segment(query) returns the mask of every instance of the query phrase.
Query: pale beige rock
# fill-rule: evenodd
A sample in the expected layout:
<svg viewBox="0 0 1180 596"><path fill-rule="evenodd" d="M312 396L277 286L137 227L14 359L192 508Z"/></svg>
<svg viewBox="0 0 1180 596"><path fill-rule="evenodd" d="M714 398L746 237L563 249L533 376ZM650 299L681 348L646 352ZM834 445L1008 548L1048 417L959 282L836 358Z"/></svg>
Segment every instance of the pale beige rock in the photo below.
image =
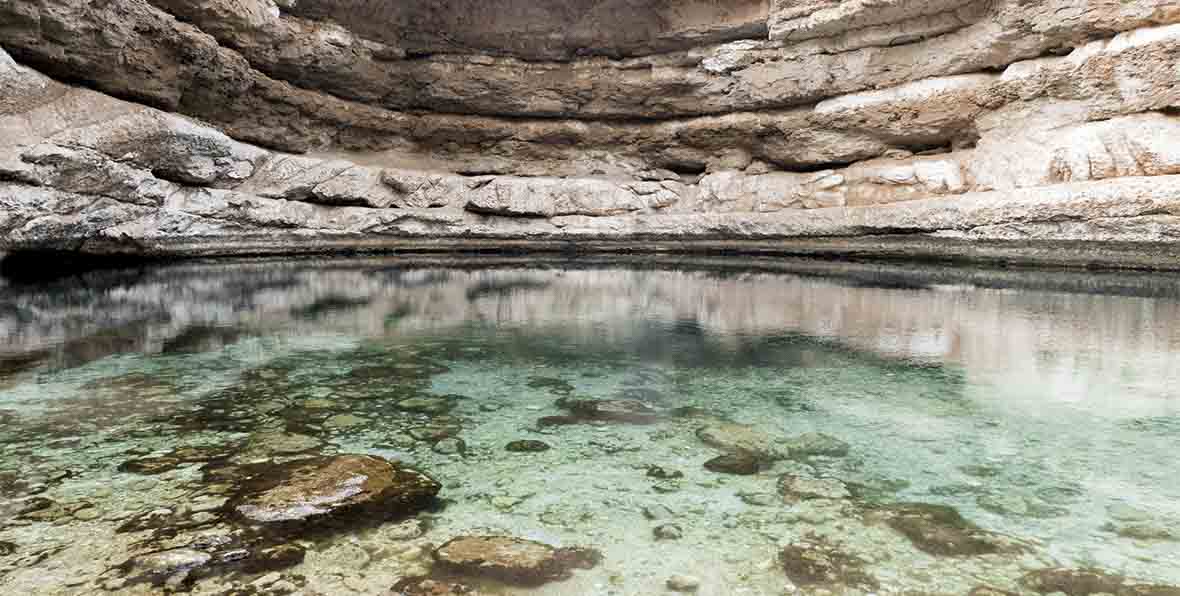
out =
<svg viewBox="0 0 1180 596"><path fill-rule="evenodd" d="M204 254L278 253L419 246L566 246L758 243L812 250L848 238L882 252L896 236L916 242L1170 242L1176 237L1176 178L1180 173L1180 87L1180 8L1163 0L1094 3L955 0L841 0L656 3L641 9L608 0L571 0L534 11L500 13L464 0L382 9L364 18L335 2L275 3L270 0L132 0L116 3L16 0L0 6L0 84L0 249L61 249L99 253ZM557 14L580 18L563 39L542 35ZM455 15L488 13L486 28L459 24ZM447 45L429 23L457 25ZM93 90L57 82L31 66L62 79L85 81ZM607 26L638 9L632 22Z"/></svg>

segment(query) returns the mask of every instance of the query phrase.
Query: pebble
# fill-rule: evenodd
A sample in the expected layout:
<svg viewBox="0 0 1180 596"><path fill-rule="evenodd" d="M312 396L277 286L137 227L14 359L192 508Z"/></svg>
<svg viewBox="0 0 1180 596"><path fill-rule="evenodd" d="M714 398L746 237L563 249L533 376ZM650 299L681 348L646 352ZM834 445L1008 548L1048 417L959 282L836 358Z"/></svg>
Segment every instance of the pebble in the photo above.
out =
<svg viewBox="0 0 1180 596"><path fill-rule="evenodd" d="M326 427L339 429L344 428L349 428L361 425L367 422L367 419L351 414L338 414L327 419L324 423Z"/></svg>
<svg viewBox="0 0 1180 596"><path fill-rule="evenodd" d="M282 576L277 572L271 572L253 581L251 585L258 587L266 587L279 581Z"/></svg>
<svg viewBox="0 0 1180 596"><path fill-rule="evenodd" d="M750 475L757 474L760 468L760 463L758 459L751 454L742 452L728 454L722 455L705 462L704 467L713 472L737 475Z"/></svg>
<svg viewBox="0 0 1180 596"><path fill-rule="evenodd" d="M659 520L671 518L677 514L668 506L661 504L655 504L653 505L645 505L642 509L643 515L650 520Z"/></svg>
<svg viewBox="0 0 1180 596"><path fill-rule="evenodd" d="M835 437L822 433L805 433L787 441L786 445L791 457L810 457L814 456L843 457L849 453L850 447L847 443Z"/></svg>
<svg viewBox="0 0 1180 596"><path fill-rule="evenodd" d="M677 540L683 537L683 530L679 525L673 524L663 524L654 528L653 533L654 537L658 540Z"/></svg>
<svg viewBox="0 0 1180 596"><path fill-rule="evenodd" d="M444 439L438 441L432 446L432 450L439 454L452 455L462 454L466 452L467 448L465 442L461 439L452 437Z"/></svg>
<svg viewBox="0 0 1180 596"><path fill-rule="evenodd" d="M541 441L533 440L519 440L508 443L504 448L510 452L540 452L549 450L551 446Z"/></svg>
<svg viewBox="0 0 1180 596"><path fill-rule="evenodd" d="M680 592L696 592L700 586L700 580L696 577L685 575L672 575L666 582L667 588L673 591Z"/></svg>

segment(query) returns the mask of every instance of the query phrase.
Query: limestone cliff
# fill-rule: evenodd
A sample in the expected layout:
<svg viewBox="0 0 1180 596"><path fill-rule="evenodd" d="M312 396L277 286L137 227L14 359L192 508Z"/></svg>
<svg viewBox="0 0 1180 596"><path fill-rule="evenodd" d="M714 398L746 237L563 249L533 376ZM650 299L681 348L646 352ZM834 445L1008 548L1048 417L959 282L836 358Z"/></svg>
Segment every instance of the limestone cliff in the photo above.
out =
<svg viewBox="0 0 1180 596"><path fill-rule="evenodd" d="M386 0L8 0L0 4L0 249L155 255L222 255L366 249L540 248L758 250L768 252L943 257L1173 268L1180 225L1180 7L1174 0L454 0L414 3Z"/></svg>

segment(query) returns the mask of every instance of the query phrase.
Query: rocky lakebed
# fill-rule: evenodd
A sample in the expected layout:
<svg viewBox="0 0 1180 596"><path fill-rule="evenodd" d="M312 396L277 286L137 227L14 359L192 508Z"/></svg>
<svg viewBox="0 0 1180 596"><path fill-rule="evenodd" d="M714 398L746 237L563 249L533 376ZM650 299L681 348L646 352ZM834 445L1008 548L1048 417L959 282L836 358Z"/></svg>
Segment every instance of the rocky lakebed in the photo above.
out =
<svg viewBox="0 0 1180 596"><path fill-rule="evenodd" d="M749 264L674 268L505 264L477 271L455 263L423 268L384 258L351 261L194 264L86 274L66 281L5 282L0 304L0 592L7 594L435 595L458 594L1033 594L1171 596L1180 594L1180 488L1174 447L1180 435L1179 375L1176 282L1163 275L1104 278L1085 274L931 273L872 268L840 272L752 269Z"/></svg>

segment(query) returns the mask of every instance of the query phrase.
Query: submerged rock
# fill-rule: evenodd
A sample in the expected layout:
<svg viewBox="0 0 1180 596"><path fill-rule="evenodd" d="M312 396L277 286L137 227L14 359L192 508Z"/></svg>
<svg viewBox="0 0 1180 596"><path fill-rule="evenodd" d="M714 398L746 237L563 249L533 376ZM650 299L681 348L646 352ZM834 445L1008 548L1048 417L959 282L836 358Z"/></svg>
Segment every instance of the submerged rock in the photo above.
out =
<svg viewBox="0 0 1180 596"><path fill-rule="evenodd" d="M185 581L189 574L213 562L213 556L209 553L187 548L179 548L142 555L131 559L120 566L129 583L149 582L155 584L169 583L174 584Z"/></svg>
<svg viewBox="0 0 1180 596"><path fill-rule="evenodd" d="M664 412L653 407L643 401L632 399L598 400L571 400L563 399L558 401L558 406L570 412L574 418L587 421L599 421L635 424L650 424L658 422L664 419Z"/></svg>
<svg viewBox="0 0 1180 596"><path fill-rule="evenodd" d="M908 538L915 547L929 554L939 556L969 556L1022 551L1023 547L1001 535L984 530L962 517L958 511L949 506L921 503L902 503L882 507L878 513L884 516L885 523Z"/></svg>
<svg viewBox="0 0 1180 596"><path fill-rule="evenodd" d="M749 454L762 461L770 461L782 459L784 454L774 446L772 437L750 426L725 422L713 422L700 427L696 430L696 436L704 443L721 450L733 453L741 452Z"/></svg>
<svg viewBox="0 0 1180 596"><path fill-rule="evenodd" d="M577 548L558 548L539 542L512 537L498 536L462 536L453 539L436 549L433 554L434 560L447 571L479 577L486 577L513 584L531 586L568 578L574 568L588 569L594 567L601 559L601 555L594 550Z"/></svg>
<svg viewBox="0 0 1180 596"><path fill-rule="evenodd" d="M678 479L684 476L683 472L678 470L668 469L654 465L650 465L647 470L646 475L651 478L667 480Z"/></svg>
<svg viewBox="0 0 1180 596"><path fill-rule="evenodd" d="M567 396L574 392L574 387L569 383L561 379L548 377L542 377L536 376L529 379L527 386L534 389L544 389L556 394L564 396Z"/></svg>
<svg viewBox="0 0 1180 596"><path fill-rule="evenodd" d="M246 446L246 451L252 454L263 455L272 453L286 455L303 452L318 448L323 443L318 439L311 436L295 433L265 432L251 435Z"/></svg>
<svg viewBox="0 0 1180 596"><path fill-rule="evenodd" d="M467 452L467 444L461 439L452 437L440 440L432 445L432 450L437 453L447 455L459 455Z"/></svg>
<svg viewBox="0 0 1180 596"><path fill-rule="evenodd" d="M1176 529L1177 525L1173 520L1156 519L1151 513L1122 504L1114 504L1106 509L1112 520L1103 526L1104 530L1113 532L1122 537L1140 540L1166 540L1173 541L1180 540L1180 530Z"/></svg>
<svg viewBox="0 0 1180 596"><path fill-rule="evenodd" d="M245 571L252 573L258 573L288 568L303 562L306 552L303 548L295 544L281 544L261 549L251 554L249 558L244 561L243 567Z"/></svg>
<svg viewBox="0 0 1180 596"><path fill-rule="evenodd" d="M541 441L533 440L516 440L508 443L504 448L510 452L542 452L551 449L551 446Z"/></svg>
<svg viewBox="0 0 1180 596"><path fill-rule="evenodd" d="M663 524L653 528L653 535L656 540L678 540L683 537L683 530L678 524Z"/></svg>
<svg viewBox="0 0 1180 596"><path fill-rule="evenodd" d="M992 587L993 586L975 586L966 596L1017 596L1016 593Z"/></svg>
<svg viewBox="0 0 1180 596"><path fill-rule="evenodd" d="M574 416L562 415L557 416L550 416L542 417L537 420L537 427L541 429L549 427L577 425L586 422L582 419Z"/></svg>
<svg viewBox="0 0 1180 596"><path fill-rule="evenodd" d="M413 576L400 579L392 588L392 594L399 596L479 596L479 592L464 584L438 580L423 576Z"/></svg>
<svg viewBox="0 0 1180 596"><path fill-rule="evenodd" d="M689 593L696 592L700 587L700 580L694 576L682 575L674 575L667 579L665 584L668 589L672 591Z"/></svg>
<svg viewBox="0 0 1180 596"><path fill-rule="evenodd" d="M785 474L778 479L778 491L783 497L784 502L791 504L806 500L819 499L849 499L852 495L841 480L830 478L814 478Z"/></svg>
<svg viewBox="0 0 1180 596"><path fill-rule="evenodd" d="M461 427L454 425L426 425L412 428L407 431L411 438L419 441L434 442L454 436L461 432Z"/></svg>
<svg viewBox="0 0 1180 596"><path fill-rule="evenodd" d="M844 457L849 453L850 447L847 443L835 437L822 433L807 433L788 440L786 444L789 453L792 458L805 458L817 456L834 457Z"/></svg>
<svg viewBox="0 0 1180 596"><path fill-rule="evenodd" d="M455 406L454 402L451 398L434 396L418 396L405 399L397 403L396 407L401 410L432 415L438 415L447 413Z"/></svg>
<svg viewBox="0 0 1180 596"><path fill-rule="evenodd" d="M428 504L441 488L440 484L422 472L400 466L378 457L363 455L339 455L298 461L280 465L269 465L250 478L230 503L233 513L247 521L263 523L301 521L360 513L390 517L414 512Z"/></svg>
<svg viewBox="0 0 1180 596"><path fill-rule="evenodd" d="M738 452L719 456L705 462L703 467L713 472L737 475L750 475L757 474L762 466L762 462L752 454L744 452Z"/></svg>
<svg viewBox="0 0 1180 596"><path fill-rule="evenodd" d="M1069 596L1087 596L1101 594L1108 594L1116 596L1180 596L1180 587L1163 585L1140 583L1120 575L1111 574L1096 570L1066 569L1044 569L1030 572L1020 579L1021 585L1033 591L1043 594L1063 593Z"/></svg>
<svg viewBox="0 0 1180 596"><path fill-rule="evenodd" d="M878 581L864 570L864 561L843 551L837 546L820 537L812 535L785 547L779 552L779 561L788 578L798 587L805 588L820 586L832 589L851 588L867 591L874 591L879 587Z"/></svg>
<svg viewBox="0 0 1180 596"><path fill-rule="evenodd" d="M351 414L345 413L335 415L330 417L324 421L324 426L328 428L339 429L347 429L365 424L369 421L365 418Z"/></svg>

